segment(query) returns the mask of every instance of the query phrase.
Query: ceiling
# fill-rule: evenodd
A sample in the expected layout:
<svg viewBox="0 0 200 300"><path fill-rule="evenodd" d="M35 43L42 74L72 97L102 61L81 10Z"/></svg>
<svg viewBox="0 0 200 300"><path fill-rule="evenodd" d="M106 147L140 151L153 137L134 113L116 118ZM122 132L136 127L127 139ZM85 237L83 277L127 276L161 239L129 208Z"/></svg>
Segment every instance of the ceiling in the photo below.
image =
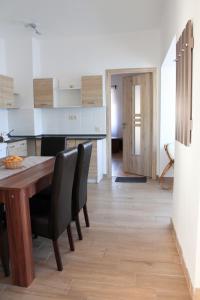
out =
<svg viewBox="0 0 200 300"><path fill-rule="evenodd" d="M162 7L165 0L53 0L0 0L0 23L1 27L12 27L16 29L24 28L23 23L32 22L39 24L40 31L45 35L68 35L72 36L79 35L107 34L124 33L142 30L156 29L160 27Z"/></svg>

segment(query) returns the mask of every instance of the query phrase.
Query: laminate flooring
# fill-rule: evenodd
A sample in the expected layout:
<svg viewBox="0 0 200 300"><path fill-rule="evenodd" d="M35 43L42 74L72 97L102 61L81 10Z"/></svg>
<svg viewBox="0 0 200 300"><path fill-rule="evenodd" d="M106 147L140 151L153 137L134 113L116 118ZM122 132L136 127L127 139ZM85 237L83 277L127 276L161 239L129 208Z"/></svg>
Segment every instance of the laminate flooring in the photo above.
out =
<svg viewBox="0 0 200 300"><path fill-rule="evenodd" d="M157 182L149 181L145 184L139 183L116 183L112 180L105 179L99 184L89 184L88 191L88 207L91 227L86 229L82 213L81 220L83 235L83 240L78 242L76 230L73 223L73 234L75 241L75 252L70 252L66 232L62 235L59 241L64 268L63 272L58 272L51 243L48 239L39 238L33 241L34 257L36 277L30 288L22 288L11 285L10 278L4 278L0 269L0 299L7 300L123 300L190 300L189 292L172 235L170 221L172 206L172 196L170 191L161 190Z"/></svg>

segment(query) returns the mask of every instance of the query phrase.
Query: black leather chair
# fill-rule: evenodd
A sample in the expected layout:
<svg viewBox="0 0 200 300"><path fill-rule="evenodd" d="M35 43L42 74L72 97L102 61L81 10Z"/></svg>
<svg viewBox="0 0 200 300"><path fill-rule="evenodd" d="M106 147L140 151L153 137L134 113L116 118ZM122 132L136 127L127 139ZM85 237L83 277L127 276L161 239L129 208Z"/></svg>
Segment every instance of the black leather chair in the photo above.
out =
<svg viewBox="0 0 200 300"><path fill-rule="evenodd" d="M9 262L9 252L8 241L6 225L6 219L5 215L4 206L3 204L0 204L0 253L1 261L3 268L3 269L5 276L9 276L10 275Z"/></svg>
<svg viewBox="0 0 200 300"><path fill-rule="evenodd" d="M83 209L86 225L86 227L90 227L89 220L87 209L87 185L89 169L92 149L92 143L90 142L85 142L87 143L79 144L78 147L78 155L75 173L74 180L72 195L72 215L73 219L76 223L77 230L78 234L80 240L82 240L82 235L79 218L79 213L81 209Z"/></svg>
<svg viewBox="0 0 200 300"><path fill-rule="evenodd" d="M77 149L72 149L72 150L60 152L56 157L53 178L51 187L51 191L49 196L40 193L36 195L30 199L30 208L32 229L32 233L38 236L41 236L52 240L57 264L58 271L62 271L63 268L58 245L58 239L61 234L67 229L68 236L71 250L74 251L74 245L71 230L70 224L72 220L71 209L72 190L75 170L77 158Z"/></svg>
<svg viewBox="0 0 200 300"><path fill-rule="evenodd" d="M56 137L42 137L41 142L41 156L55 156L60 152L65 150L65 146L66 138L64 137L58 137L54 136Z"/></svg>

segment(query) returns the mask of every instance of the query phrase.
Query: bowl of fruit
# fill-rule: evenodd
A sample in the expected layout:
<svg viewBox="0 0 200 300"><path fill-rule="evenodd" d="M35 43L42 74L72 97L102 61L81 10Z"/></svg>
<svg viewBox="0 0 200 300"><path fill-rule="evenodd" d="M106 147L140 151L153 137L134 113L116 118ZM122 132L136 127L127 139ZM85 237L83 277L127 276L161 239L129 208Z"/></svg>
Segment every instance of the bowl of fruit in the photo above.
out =
<svg viewBox="0 0 200 300"><path fill-rule="evenodd" d="M10 169L14 169L21 168L22 166L23 158L18 156L13 156L15 155L11 156L5 157L7 158L3 160L3 165L4 163L5 168Z"/></svg>

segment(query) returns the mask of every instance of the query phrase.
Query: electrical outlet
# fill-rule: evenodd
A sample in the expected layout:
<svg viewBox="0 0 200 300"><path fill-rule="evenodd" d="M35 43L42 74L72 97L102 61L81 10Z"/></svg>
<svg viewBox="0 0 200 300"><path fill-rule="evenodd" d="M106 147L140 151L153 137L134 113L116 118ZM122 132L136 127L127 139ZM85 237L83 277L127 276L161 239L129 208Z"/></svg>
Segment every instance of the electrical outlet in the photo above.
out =
<svg viewBox="0 0 200 300"><path fill-rule="evenodd" d="M68 119L71 121L77 120L77 115L70 114L69 116L68 114Z"/></svg>

